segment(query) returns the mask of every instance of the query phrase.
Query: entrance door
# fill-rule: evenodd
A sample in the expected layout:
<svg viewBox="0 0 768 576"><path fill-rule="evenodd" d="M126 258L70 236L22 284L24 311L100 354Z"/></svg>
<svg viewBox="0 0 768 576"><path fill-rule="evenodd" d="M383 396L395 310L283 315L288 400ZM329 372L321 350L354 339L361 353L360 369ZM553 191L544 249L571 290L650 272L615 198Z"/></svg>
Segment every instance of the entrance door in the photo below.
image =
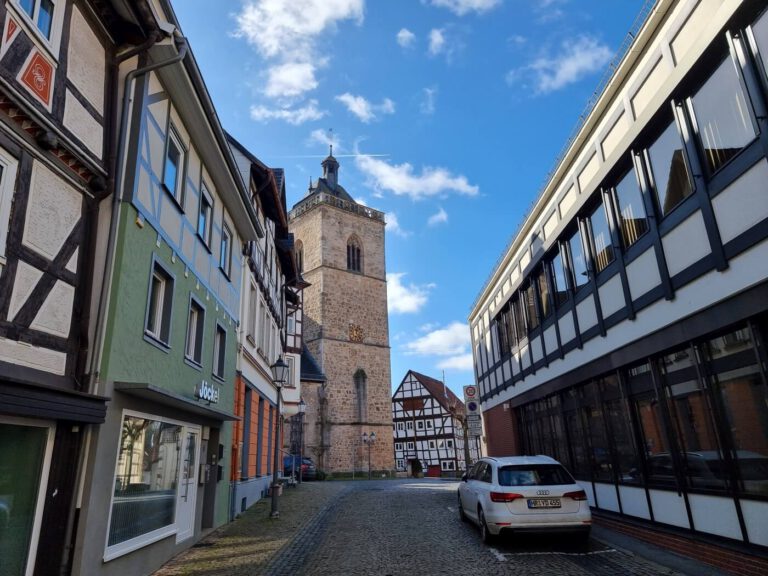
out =
<svg viewBox="0 0 768 576"><path fill-rule="evenodd" d="M177 543L190 538L194 534L196 501L200 447L200 429L184 428L184 438L182 449L182 459L179 477L179 486L177 502L176 523L178 530L176 539Z"/></svg>

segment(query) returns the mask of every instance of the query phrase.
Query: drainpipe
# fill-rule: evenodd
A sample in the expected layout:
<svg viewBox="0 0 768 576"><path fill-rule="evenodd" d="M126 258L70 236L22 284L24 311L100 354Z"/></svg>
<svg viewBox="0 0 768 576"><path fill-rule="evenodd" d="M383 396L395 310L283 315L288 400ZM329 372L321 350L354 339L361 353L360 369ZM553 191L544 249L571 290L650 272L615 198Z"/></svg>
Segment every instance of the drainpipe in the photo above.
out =
<svg viewBox="0 0 768 576"><path fill-rule="evenodd" d="M94 339L94 349L89 368L89 392L97 395L99 386L98 380L105 337L105 319L110 299L110 288L114 272L115 250L118 222L124 191L125 155L128 142L128 123L133 101L132 87L136 79L150 72L183 61L188 51L188 43L185 37L175 35L174 40L178 51L176 55L168 59L129 72L124 81L124 87L120 129L118 140L117 161L115 181L115 190L113 195L112 212L106 252L107 260L105 264L100 290L96 321L96 331ZM119 57L118 64L138 54L146 51L157 42L158 38L154 37L144 44L128 51Z"/></svg>
<svg viewBox="0 0 768 576"><path fill-rule="evenodd" d="M124 189L125 157L128 139L128 121L133 101L132 90L134 82L137 78L160 68L182 62L188 51L187 39L177 34L174 38L178 53L169 59L130 71L125 77L120 129L116 161L113 199L105 265L99 294L93 352L88 369L89 381L88 390L90 394L98 394L98 379L105 337L105 328L104 323L109 303L111 281L114 271L114 256L117 234L117 229ZM78 489L76 509L81 509L86 479L85 468L94 427L89 426L86 430L80 461L77 483ZM69 517L66 530L65 541L70 543L62 559L59 574L70 574L75 535L74 530L75 516L73 512ZM163 34L159 32L151 33L147 41L121 54L117 60L117 65L139 54L146 52L162 38Z"/></svg>

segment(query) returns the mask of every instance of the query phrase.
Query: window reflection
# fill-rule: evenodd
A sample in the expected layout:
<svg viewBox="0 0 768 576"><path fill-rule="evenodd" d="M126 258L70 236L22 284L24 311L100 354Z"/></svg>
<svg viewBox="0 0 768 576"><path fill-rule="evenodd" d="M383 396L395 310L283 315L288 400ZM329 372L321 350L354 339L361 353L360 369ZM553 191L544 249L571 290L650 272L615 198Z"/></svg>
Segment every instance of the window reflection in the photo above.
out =
<svg viewBox="0 0 768 576"><path fill-rule="evenodd" d="M560 253L558 250L550 263L552 275L554 282L553 291L556 304L558 307L568 300L568 294L562 258Z"/></svg>
<svg viewBox="0 0 768 576"><path fill-rule="evenodd" d="M713 382L713 387L723 406L723 412L733 445L741 490L750 494L768 496L768 394L762 382L749 328L746 327L709 341L706 345Z"/></svg>
<svg viewBox="0 0 768 576"><path fill-rule="evenodd" d="M525 305L528 322L528 328L532 330L538 327L539 323L536 311L536 304L535 289L532 282L523 292L525 300Z"/></svg>
<svg viewBox="0 0 768 576"><path fill-rule="evenodd" d="M767 75L768 73L768 12L764 12L761 16L752 26L752 32L759 52L760 60Z"/></svg>
<svg viewBox="0 0 768 576"><path fill-rule="evenodd" d="M616 187L616 195L618 202L619 223L623 245L628 247L635 243L648 229L648 223L643 205L642 196L637 181L634 167L619 183Z"/></svg>
<svg viewBox="0 0 768 576"><path fill-rule="evenodd" d="M659 208L663 216L667 214L683 200L692 194L693 189L686 164L686 160L681 138L678 133L676 125L672 122L655 142L648 148L648 155L653 181L654 188Z"/></svg>
<svg viewBox="0 0 768 576"><path fill-rule="evenodd" d="M698 127L698 135L710 174L714 173L734 156L745 146L755 138L756 134L748 104L742 90L733 60L729 56L691 99Z"/></svg>
<svg viewBox="0 0 768 576"><path fill-rule="evenodd" d="M551 312L551 304L547 279L546 268L543 268L539 274L537 279L539 296L539 300L543 318L547 318Z"/></svg>
<svg viewBox="0 0 768 576"><path fill-rule="evenodd" d="M595 253L595 261L596 271L600 272L610 263L614 260L614 252L610 236L610 231L605 211L602 202L595 210L590 217L591 230L593 238Z"/></svg>
<svg viewBox="0 0 768 576"><path fill-rule="evenodd" d="M577 230L568 241L571 258L571 268L573 275L574 285L578 288L588 282L588 276L586 264L584 257L583 246L581 240L581 233Z"/></svg>

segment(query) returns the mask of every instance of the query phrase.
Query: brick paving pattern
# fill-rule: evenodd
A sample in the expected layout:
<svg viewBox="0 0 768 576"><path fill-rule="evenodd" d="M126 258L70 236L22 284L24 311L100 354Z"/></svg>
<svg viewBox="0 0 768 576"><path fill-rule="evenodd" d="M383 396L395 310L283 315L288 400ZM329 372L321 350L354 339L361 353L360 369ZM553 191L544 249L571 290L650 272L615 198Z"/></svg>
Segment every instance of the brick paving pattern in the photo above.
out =
<svg viewBox="0 0 768 576"><path fill-rule="evenodd" d="M221 528L156 572L154 576L239 576L243 575L300 576L351 575L358 576L464 575L647 576L662 575L675 576L679 573L622 550L615 549L594 539L587 548L568 543L567 539L524 536L499 540L489 547L482 543L476 526L459 521L456 505L456 483L434 480L353 481L349 482L313 482L285 490L280 501L280 519L269 520L270 501L266 499L258 503L233 523Z"/></svg>

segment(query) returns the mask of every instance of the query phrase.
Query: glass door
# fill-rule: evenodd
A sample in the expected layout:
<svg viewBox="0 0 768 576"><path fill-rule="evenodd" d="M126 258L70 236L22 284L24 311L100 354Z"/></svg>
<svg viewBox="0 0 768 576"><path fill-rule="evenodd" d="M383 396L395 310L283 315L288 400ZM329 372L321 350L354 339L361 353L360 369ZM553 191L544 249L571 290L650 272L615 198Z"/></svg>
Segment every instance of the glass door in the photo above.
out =
<svg viewBox="0 0 768 576"><path fill-rule="evenodd" d="M176 541L180 542L189 538L194 535L196 501L200 446L200 429L186 428L183 438L182 452L183 456L179 478L179 488L178 492L176 524L178 529Z"/></svg>
<svg viewBox="0 0 768 576"><path fill-rule="evenodd" d="M11 418L0 418L0 576L28 576L33 572L44 498L44 487L47 482L54 426L50 423Z"/></svg>

